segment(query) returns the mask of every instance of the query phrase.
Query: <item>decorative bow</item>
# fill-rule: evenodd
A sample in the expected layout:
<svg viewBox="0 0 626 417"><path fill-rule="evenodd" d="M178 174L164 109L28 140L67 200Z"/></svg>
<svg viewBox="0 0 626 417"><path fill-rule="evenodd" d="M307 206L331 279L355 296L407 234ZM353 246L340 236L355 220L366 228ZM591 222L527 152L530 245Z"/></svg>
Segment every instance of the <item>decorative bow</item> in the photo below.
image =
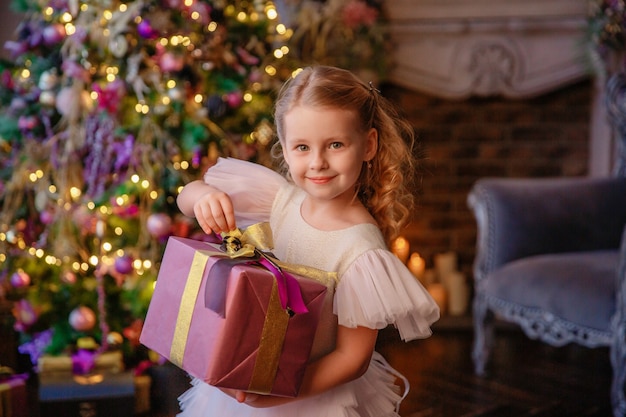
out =
<svg viewBox="0 0 626 417"><path fill-rule="evenodd" d="M226 233L221 234L221 248L228 257L217 261L210 268L205 297L205 305L212 310L223 316L225 311L225 295L227 281L223 278L228 275L233 266L240 263L261 265L271 272L276 279L279 298L283 309L288 311L289 315L307 313L308 309L305 304L296 278L284 270L283 265L268 250L273 247L271 230L268 223L258 223L249 227L243 232L239 229ZM311 269L313 275L327 274L322 271Z"/></svg>

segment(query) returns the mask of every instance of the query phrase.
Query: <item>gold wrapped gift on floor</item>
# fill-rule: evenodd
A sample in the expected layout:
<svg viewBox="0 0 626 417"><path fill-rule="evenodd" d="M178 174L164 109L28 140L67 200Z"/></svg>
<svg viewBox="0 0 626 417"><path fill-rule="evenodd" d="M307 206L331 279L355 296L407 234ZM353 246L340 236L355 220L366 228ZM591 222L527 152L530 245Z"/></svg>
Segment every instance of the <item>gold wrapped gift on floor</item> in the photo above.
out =
<svg viewBox="0 0 626 417"><path fill-rule="evenodd" d="M49 355L44 355L39 358L37 365L38 373L55 372L63 371L64 372L72 372L72 357L68 355L61 355L57 356ZM121 351L111 351L109 352L103 352L96 357L95 363L94 372L105 371L113 373L122 372L124 368L123 356Z"/></svg>

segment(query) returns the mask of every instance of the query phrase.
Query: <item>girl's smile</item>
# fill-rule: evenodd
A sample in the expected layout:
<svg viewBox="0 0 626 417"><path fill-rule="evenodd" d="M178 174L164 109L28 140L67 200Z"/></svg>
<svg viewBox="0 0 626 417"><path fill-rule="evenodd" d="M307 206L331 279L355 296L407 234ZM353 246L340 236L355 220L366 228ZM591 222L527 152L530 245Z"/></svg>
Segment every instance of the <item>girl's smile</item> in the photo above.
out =
<svg viewBox="0 0 626 417"><path fill-rule="evenodd" d="M334 177L330 176L325 176L327 177L308 177L309 180L317 184L325 184L331 181Z"/></svg>

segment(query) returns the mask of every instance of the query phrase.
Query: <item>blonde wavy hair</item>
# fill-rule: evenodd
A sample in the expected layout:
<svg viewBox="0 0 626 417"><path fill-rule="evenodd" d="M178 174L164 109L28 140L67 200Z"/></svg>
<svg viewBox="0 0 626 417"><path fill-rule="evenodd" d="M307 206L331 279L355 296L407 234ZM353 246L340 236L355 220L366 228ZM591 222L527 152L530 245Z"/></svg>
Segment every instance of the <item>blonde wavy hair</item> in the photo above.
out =
<svg viewBox="0 0 626 417"><path fill-rule="evenodd" d="M394 106L372 86L364 83L349 71L329 66L315 66L306 68L284 84L278 96L274 111L276 133L278 140L273 144L272 152L277 170L289 178L288 167L283 157L282 148L284 141L284 117L291 109L299 105L344 109L354 111L358 116L362 131L366 132L375 127L378 133L378 145L377 152L371 163L364 163L357 185L357 196L377 222L388 245L398 236L400 231L410 220L414 206L413 183L415 175L416 161L413 152L415 138L412 126L400 116Z"/></svg>

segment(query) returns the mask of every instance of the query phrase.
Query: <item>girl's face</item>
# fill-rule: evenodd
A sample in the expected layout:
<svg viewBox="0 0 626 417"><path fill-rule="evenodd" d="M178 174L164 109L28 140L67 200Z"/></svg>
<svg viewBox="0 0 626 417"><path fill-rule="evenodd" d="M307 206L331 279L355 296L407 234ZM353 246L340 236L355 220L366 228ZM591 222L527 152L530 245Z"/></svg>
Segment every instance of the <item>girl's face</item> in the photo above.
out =
<svg viewBox="0 0 626 417"><path fill-rule="evenodd" d="M373 128L366 132L362 130L356 114L351 111L333 108L322 107L296 106L284 116L284 133L283 154L288 165L290 174L295 184L305 190L312 199L328 201L338 199L347 203L354 199L355 185L359 177L364 161L369 161L374 157L377 147L377 131Z"/></svg>

